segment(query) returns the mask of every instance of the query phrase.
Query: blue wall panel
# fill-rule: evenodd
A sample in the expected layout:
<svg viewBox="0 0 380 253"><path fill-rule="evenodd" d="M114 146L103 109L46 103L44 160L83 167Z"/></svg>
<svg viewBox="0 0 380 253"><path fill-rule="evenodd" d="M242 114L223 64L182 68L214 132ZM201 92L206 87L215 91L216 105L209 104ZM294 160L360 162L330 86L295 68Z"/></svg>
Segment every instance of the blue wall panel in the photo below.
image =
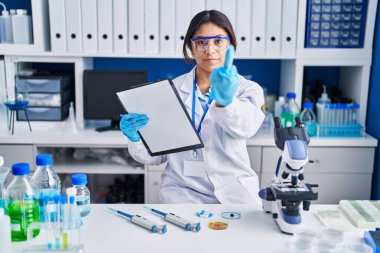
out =
<svg viewBox="0 0 380 253"><path fill-rule="evenodd" d="M367 132L371 135L380 140L380 102L379 98L380 90L380 19L378 15L379 14L380 4L378 4L377 13L377 17L375 31L374 41L373 45L374 49L373 58L373 62L371 72L368 102L367 119ZM376 148L374 172L372 186L372 199L380 199L380 147Z"/></svg>
<svg viewBox="0 0 380 253"><path fill-rule="evenodd" d="M153 81L166 78L173 78L186 73L193 68L193 64L186 64L183 59L167 59L137 58L94 58L94 69L113 70L147 70L148 74L148 81ZM258 83L263 87L267 88L268 92L273 93L278 95L279 89L280 67L280 60L264 60L260 61L256 60L235 60L234 63L237 67L239 73Z"/></svg>

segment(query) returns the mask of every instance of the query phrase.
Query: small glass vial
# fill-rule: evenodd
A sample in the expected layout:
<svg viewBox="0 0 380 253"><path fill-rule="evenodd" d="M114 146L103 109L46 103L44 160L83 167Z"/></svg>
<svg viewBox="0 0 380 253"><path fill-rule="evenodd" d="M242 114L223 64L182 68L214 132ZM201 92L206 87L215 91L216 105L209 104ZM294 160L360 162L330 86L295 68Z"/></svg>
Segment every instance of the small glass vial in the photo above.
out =
<svg viewBox="0 0 380 253"><path fill-rule="evenodd" d="M72 177L72 184L77 191L76 196L76 201L81 217L87 216L90 212L90 192L86 185L87 183L87 175L85 174L73 174Z"/></svg>

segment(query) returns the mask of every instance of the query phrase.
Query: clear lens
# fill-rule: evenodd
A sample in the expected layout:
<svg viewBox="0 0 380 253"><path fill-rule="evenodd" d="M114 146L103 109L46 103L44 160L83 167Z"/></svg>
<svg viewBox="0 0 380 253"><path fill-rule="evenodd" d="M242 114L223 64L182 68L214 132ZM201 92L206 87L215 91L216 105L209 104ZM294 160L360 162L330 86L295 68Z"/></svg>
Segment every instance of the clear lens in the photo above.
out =
<svg viewBox="0 0 380 253"><path fill-rule="evenodd" d="M191 43L193 43L193 47L198 51L206 51L208 50L210 45L212 45L214 49L215 50L217 51L226 49L229 45L229 40L225 38L214 38L212 39L196 40Z"/></svg>

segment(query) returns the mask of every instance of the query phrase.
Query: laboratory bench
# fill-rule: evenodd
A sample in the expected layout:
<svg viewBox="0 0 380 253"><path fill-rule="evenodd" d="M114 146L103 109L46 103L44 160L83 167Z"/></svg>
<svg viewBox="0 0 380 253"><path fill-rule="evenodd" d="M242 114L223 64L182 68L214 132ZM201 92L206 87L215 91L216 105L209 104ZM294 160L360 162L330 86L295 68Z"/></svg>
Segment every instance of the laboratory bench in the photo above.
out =
<svg viewBox="0 0 380 253"><path fill-rule="evenodd" d="M190 252L237 252L242 253L246 252L289 253L289 243L294 237L280 232L271 214L265 214L260 205L215 205L193 204L180 204L172 205L157 204L148 206L166 212L171 212L189 220L201 223L201 230L197 232L186 231L143 209L142 205L122 204L107 205L103 204L92 204L90 215L83 219L83 226L81 230L81 240L84 245L84 253L125 252L179 252L183 253ZM167 224L167 232L163 234L157 234L136 225L121 217L107 211L108 206L132 214L138 214L160 224ZM339 208L334 205L312 205L309 212L302 211L303 227L318 233L324 228L314 214L318 210ZM347 218L344 230L344 239L343 244L362 243L365 230L354 227ZM31 241L12 244L14 253L22 252L22 249L32 244L38 244L41 238L37 237ZM213 230L207 227L210 221L223 221L228 222L228 228L224 230ZM221 213L226 210L240 211L241 215L240 219L233 220L221 218ZM196 211L205 210L212 212L214 216L210 218L200 218L196 216Z"/></svg>

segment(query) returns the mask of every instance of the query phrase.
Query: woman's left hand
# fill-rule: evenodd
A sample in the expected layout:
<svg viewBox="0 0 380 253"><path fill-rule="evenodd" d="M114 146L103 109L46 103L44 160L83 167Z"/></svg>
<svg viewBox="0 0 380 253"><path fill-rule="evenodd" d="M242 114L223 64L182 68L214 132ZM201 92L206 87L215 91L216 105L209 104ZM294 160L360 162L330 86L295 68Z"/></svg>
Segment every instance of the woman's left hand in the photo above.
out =
<svg viewBox="0 0 380 253"><path fill-rule="evenodd" d="M217 68L213 70L210 79L211 83L210 94L210 98L220 105L225 106L229 105L232 101L238 86L238 74L236 66L232 65L233 60L234 56L234 49L232 45L230 45L226 52L225 62L224 66Z"/></svg>

